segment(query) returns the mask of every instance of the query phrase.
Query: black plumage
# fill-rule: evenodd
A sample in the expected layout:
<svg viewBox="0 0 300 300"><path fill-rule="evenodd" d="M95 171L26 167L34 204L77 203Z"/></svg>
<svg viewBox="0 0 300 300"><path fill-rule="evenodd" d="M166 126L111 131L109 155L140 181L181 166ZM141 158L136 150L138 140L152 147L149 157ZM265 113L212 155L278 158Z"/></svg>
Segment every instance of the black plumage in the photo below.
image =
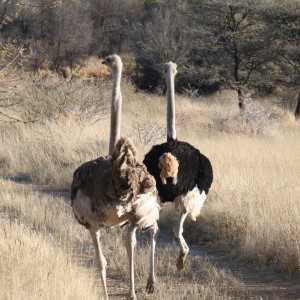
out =
<svg viewBox="0 0 300 300"><path fill-rule="evenodd" d="M146 166L149 173L155 177L157 189L162 202L173 202L176 197L185 195L189 191L193 190L196 185L202 194L202 190L207 194L211 186L213 179L213 172L211 164L208 158L201 154L200 151L188 143L175 140L169 140L168 142L153 146L153 148L146 154L143 162ZM171 181L167 181L167 184L163 184L160 178L160 173L161 171L158 166L159 159L163 154L168 152L176 157L179 163L179 168L177 178L177 183L175 186Z"/></svg>
<svg viewBox="0 0 300 300"><path fill-rule="evenodd" d="M178 222L173 229L175 237L179 240L180 246L180 251L176 266L179 271L183 268L189 249L183 237L183 225L186 217L189 216L192 220L196 220L200 213L213 180L213 172L211 164L207 157L200 153L200 151L186 142L178 141L176 137L175 118L175 89L174 80L177 73L177 64L170 62L165 64L164 70L165 74L167 89L167 142L159 145L156 145L146 154L143 162L146 166L150 174L153 175L156 181L156 185L161 202L173 202L175 210L180 214Z"/></svg>

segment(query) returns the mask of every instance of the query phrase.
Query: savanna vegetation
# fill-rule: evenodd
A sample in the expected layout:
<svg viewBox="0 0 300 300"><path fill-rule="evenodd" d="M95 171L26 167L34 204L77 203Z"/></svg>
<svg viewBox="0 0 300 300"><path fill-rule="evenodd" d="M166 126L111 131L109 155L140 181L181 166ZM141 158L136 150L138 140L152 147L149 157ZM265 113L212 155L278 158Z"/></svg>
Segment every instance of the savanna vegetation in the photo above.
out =
<svg viewBox="0 0 300 300"><path fill-rule="evenodd" d="M176 86L178 91L185 91L197 95L225 88L235 89L239 96L238 101L240 108L244 109L247 95L255 93L269 94L281 91L283 103L293 109L298 118L299 106L295 109L299 87L299 47L300 43L299 0L290 0L282 2L274 0L263 1L253 0L226 1L188 0L147 0L113 1L99 0L77 1L67 0L63 1L53 0L10 0L1 2L0 9L1 72L6 65L7 58L13 60L22 53L23 59L18 61L23 70L39 73L44 70L52 70L69 79L80 75L86 61L89 57L102 57L111 53L127 53L129 66L126 73L139 89L161 93L164 89L164 83L161 73L161 67L168 60L176 61L180 68Z"/></svg>
<svg viewBox="0 0 300 300"><path fill-rule="evenodd" d="M165 141L166 123L166 103L164 94L163 64L170 59L178 64L176 109L178 138L189 142L210 158L214 169L214 182L198 222L187 222L184 234L189 242L224 251L248 263L295 276L300 274L300 203L300 153L299 108L300 6L297 0L281 1L182 1L101 1L7 0L0 3L0 265L0 299L97 299L101 293L98 275L93 266L93 249L88 233L76 223L71 211L68 193L73 172L81 163L107 153L111 86L110 72L101 64L101 57L112 52L118 52L124 61L122 134L130 137L136 145L141 160L154 143ZM174 270L177 254L170 245L160 249L156 258L158 283L153 299L242 299L231 292L233 288L239 289L242 285L234 277L216 268L204 259L190 256L186 267L180 275ZM108 259L109 290L113 299L120 299L127 285L127 262L122 240L122 230L114 229L104 233L105 246L104 251ZM147 240L137 250L137 286L143 295L148 266L143 258L148 255ZM174 217L171 208L167 207L161 216L160 225L162 231L171 235L171 224Z"/></svg>

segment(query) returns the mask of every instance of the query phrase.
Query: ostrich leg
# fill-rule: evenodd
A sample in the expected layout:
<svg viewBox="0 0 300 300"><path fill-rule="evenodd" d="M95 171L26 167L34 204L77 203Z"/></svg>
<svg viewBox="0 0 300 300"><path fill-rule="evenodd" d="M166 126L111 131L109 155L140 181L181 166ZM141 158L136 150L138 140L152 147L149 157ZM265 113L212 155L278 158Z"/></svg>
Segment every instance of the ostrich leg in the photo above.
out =
<svg viewBox="0 0 300 300"><path fill-rule="evenodd" d="M136 300L135 288L134 279L134 251L136 244L136 229L138 228L131 225L130 225L128 230L128 234L126 240L125 239L125 244L127 251L129 261L130 277L130 290L129 299L132 300Z"/></svg>
<svg viewBox="0 0 300 300"><path fill-rule="evenodd" d="M183 224L188 214L187 212L182 214L181 215L179 221L177 225L173 230L176 238L179 240L180 246L180 252L179 256L177 260L176 266L178 270L181 270L183 268L185 260L189 251L189 247L188 247L182 234L183 232Z"/></svg>
<svg viewBox="0 0 300 300"><path fill-rule="evenodd" d="M94 244L96 255L96 262L98 266L99 270L101 274L101 278L104 289L106 300L108 300L108 296L106 282L106 274L107 262L102 252L100 242L100 230L98 229L97 231L90 229L89 231Z"/></svg>
<svg viewBox="0 0 300 300"><path fill-rule="evenodd" d="M153 293L154 291L155 278L154 269L155 250L156 243L158 234L158 229L157 222L153 228L150 232L151 236L151 245L150 264L150 269L147 281L147 284L146 289L147 293Z"/></svg>

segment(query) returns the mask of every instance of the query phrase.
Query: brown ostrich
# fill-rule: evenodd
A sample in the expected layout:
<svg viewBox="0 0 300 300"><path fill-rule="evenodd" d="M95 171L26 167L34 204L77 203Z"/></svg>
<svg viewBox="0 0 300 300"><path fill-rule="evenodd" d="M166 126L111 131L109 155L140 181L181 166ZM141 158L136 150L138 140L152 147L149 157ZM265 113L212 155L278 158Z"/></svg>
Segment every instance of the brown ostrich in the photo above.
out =
<svg viewBox="0 0 300 300"><path fill-rule="evenodd" d="M134 280L134 250L136 243L136 229L144 230L149 229L151 234L151 245L150 268L146 289L150 293L154 291L154 256L157 232L157 221L159 217L159 206L157 202L157 193L154 179L147 171L146 167L137 161L136 151L131 141L127 137L119 139L120 129L120 121L122 102L120 87L122 64L120 57L116 55L110 55L102 62L112 69L114 82L113 87L111 123L111 130L109 156L99 158L82 164L74 173L71 189L71 196L73 211L77 220L89 230L95 247L96 259L100 271L106 299L108 299L106 283L106 260L101 249L100 237L101 227L123 226L128 225L128 232L125 243L129 260L130 280L130 288L129 299L136 299Z"/></svg>

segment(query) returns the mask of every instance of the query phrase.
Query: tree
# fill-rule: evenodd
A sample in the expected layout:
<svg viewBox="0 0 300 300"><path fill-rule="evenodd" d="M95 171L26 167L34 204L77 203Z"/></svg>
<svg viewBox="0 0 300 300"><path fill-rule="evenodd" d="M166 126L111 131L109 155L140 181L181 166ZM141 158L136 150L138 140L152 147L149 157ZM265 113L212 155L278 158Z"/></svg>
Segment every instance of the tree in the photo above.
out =
<svg viewBox="0 0 300 300"><path fill-rule="evenodd" d="M15 90L14 85L11 84L11 79L10 74L13 67L17 60L23 55L24 50L23 46L19 47L11 40L4 40L0 35L0 117L5 120L12 121L20 121L18 118L8 113L8 109L19 104L22 100L18 96Z"/></svg>
<svg viewBox="0 0 300 300"><path fill-rule="evenodd" d="M238 94L238 104L242 112L245 108L244 97L245 93L250 86L255 84L254 77L260 70L263 64L268 61L267 50L270 43L270 38L267 34L267 27L256 8L254 1L245 1L208 1L203 5L193 4L196 6L198 14L198 23L201 29L198 33L198 41L195 49L203 58L203 68L211 69L210 71L223 87L227 87L236 90ZM213 63L210 62L213 57ZM204 62L206 60L211 63Z"/></svg>
<svg viewBox="0 0 300 300"><path fill-rule="evenodd" d="M143 4L140 0L123 1L113 0L89 0L90 6L90 16L93 23L93 41L91 49L92 53L102 56L112 53L119 53L128 50L128 46L130 31L133 24L139 20L142 14Z"/></svg>
<svg viewBox="0 0 300 300"><path fill-rule="evenodd" d="M191 33L188 29L187 23L188 17L185 13L186 9L186 1L179 0L173 1L167 0L162 3L156 3L148 4L147 10L145 9L143 18L136 26L133 31L132 38L134 45L138 64L140 68L140 76L137 81L138 87L149 91L154 91L160 84L162 80L162 69L164 64L170 60L175 62L181 66L185 65L190 51Z"/></svg>
<svg viewBox="0 0 300 300"><path fill-rule="evenodd" d="M12 69L18 60L23 54L24 50L23 46L18 46L16 42L11 38L7 38L3 37L3 32L7 27L14 19L19 14L20 10L16 5L16 1L11 0L7 1L3 1L0 5L0 118L6 120L11 121L13 120L18 121L18 119L11 115L7 112L8 109L19 104L21 100L16 96L15 91L13 87L10 83L9 75Z"/></svg>
<svg viewBox="0 0 300 300"><path fill-rule="evenodd" d="M64 1L60 6L52 7L42 5L45 0L41 0L41 6L37 9L28 13L27 16L31 20L28 25L27 35L31 48L31 58L38 60L42 55L41 59L46 59L50 61L53 69L69 67L72 73L79 59L88 54L92 40L92 25L88 13L90 7L82 2ZM29 37L34 37L33 39Z"/></svg>
<svg viewBox="0 0 300 300"><path fill-rule="evenodd" d="M17 63L21 64L25 49L23 45L18 43L17 41L9 37L9 27L17 20L24 9L28 6L33 6L33 4L24 0L24 2L20 2L15 0L9 0L1 2L0 6L0 112L1 120L12 122L33 122L30 118L25 120L19 117L19 116L16 112L17 108L23 101L22 96L21 98L17 79L14 76L13 71L17 64ZM58 2L51 0L51 5Z"/></svg>
<svg viewBox="0 0 300 300"><path fill-rule="evenodd" d="M300 92L298 95L298 98L296 106L294 115L295 115L296 120L299 120L300 116Z"/></svg>
<svg viewBox="0 0 300 300"><path fill-rule="evenodd" d="M278 84L282 84L297 94L297 102L294 114L296 119L299 119L300 115L300 16L300 5L299 1L289 0L288 3L282 3L273 5L272 9L269 9L267 14L268 20L274 36L273 45L273 49L276 56L276 60L274 60L279 68L278 76L275 81Z"/></svg>

